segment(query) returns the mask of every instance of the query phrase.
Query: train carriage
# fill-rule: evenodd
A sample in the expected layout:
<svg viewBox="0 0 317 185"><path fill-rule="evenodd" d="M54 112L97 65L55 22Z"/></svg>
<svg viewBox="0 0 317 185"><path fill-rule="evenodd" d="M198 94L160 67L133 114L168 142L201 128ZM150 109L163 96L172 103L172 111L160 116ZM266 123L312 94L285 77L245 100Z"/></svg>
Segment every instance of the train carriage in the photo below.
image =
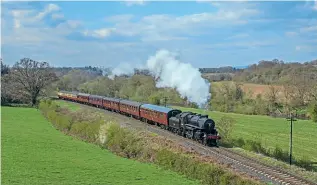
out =
<svg viewBox="0 0 317 185"><path fill-rule="evenodd" d="M90 94L82 93L78 93L77 98L79 102L87 104L89 103L89 98Z"/></svg>
<svg viewBox="0 0 317 185"><path fill-rule="evenodd" d="M136 118L139 118L140 116L140 107L142 104L138 102L126 100L120 100L119 107L120 112Z"/></svg>
<svg viewBox="0 0 317 185"><path fill-rule="evenodd" d="M63 98L67 100L74 101L78 100L77 99L77 95L78 93L77 92L73 92L63 91L62 95L63 93Z"/></svg>
<svg viewBox="0 0 317 185"><path fill-rule="evenodd" d="M71 99L73 101L77 101L78 96L78 92L74 91L70 93Z"/></svg>
<svg viewBox="0 0 317 185"><path fill-rule="evenodd" d="M169 108L155 105L149 104L142 104L140 108L140 116L143 120L146 119L145 121L150 121L159 125L162 127L168 128L169 126L169 118L181 112L180 110L174 109Z"/></svg>
<svg viewBox="0 0 317 185"><path fill-rule="evenodd" d="M117 112L119 111L119 107L120 99L111 98L105 97L103 97L103 107L109 110L111 110Z"/></svg>
<svg viewBox="0 0 317 185"><path fill-rule="evenodd" d="M67 92L65 91L60 91L56 93L58 94L57 95L59 99L66 99L67 98L66 95Z"/></svg>
<svg viewBox="0 0 317 185"><path fill-rule="evenodd" d="M97 107L103 107L103 98L105 97L96 95L90 95L89 98L89 100L88 100L90 104L91 104Z"/></svg>

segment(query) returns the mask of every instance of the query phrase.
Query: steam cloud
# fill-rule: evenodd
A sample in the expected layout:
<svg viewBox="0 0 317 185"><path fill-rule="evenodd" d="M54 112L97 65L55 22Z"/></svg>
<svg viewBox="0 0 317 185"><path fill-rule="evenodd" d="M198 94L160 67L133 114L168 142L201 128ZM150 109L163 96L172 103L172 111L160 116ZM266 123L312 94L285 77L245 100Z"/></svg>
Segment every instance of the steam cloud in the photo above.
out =
<svg viewBox="0 0 317 185"><path fill-rule="evenodd" d="M120 63L119 66L118 66L112 70L112 74L108 76L109 78L113 80L116 74L118 76L125 74L132 74L134 72L134 68L130 65L126 63Z"/></svg>
<svg viewBox="0 0 317 185"><path fill-rule="evenodd" d="M159 80L156 85L158 87L169 87L176 88L182 97L188 97L189 101L197 103L200 106L206 104L211 95L209 91L210 84L206 80L201 77L201 74L198 69L193 67L190 63L184 63L180 62L177 58L177 54L170 52L166 50L160 50L153 56L149 57L146 64L146 67L140 67L144 69L148 69L157 79L159 76ZM134 67L128 64L121 64L116 68L112 71L112 75L108 77L113 79L114 75L131 74L134 72Z"/></svg>

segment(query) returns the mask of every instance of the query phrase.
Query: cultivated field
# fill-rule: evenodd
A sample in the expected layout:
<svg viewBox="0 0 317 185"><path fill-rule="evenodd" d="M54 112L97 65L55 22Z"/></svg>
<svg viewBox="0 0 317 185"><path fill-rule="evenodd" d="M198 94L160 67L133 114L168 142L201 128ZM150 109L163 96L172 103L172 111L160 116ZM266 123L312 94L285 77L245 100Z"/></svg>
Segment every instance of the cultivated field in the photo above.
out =
<svg viewBox="0 0 317 185"><path fill-rule="evenodd" d="M255 84L249 83L242 83L242 85L241 87L244 92L248 94L248 93L252 93L252 97L254 97L255 98L258 94L262 94L262 96L269 92L270 88L269 90L270 86L268 85ZM283 88L282 86L278 86L274 85L274 86L279 93L280 98L284 98L282 92L283 92ZM211 85L212 88L215 87L217 88L219 86L223 83L228 83L226 82L212 82ZM232 82L231 80L230 82Z"/></svg>
<svg viewBox="0 0 317 185"><path fill-rule="evenodd" d="M68 184L163 184L197 184L196 182L187 180L186 178L180 176L173 172L163 170L153 165L147 164L143 164L139 162L119 157L94 145L83 142L64 135L60 132L54 129L51 124L42 116L38 110L29 108L19 108L1 107L2 121L2 183L5 184Z"/></svg>
<svg viewBox="0 0 317 185"><path fill-rule="evenodd" d="M226 113L206 111L205 110L188 108L174 107L179 109L183 111L190 111L202 114L208 114L210 118L214 119L217 126L217 121L223 116L229 116L236 120L237 122L234 128L233 135L237 138L250 139L257 140L261 139L263 144L267 148L273 148L277 146L281 147L283 150L288 151L289 147L290 127L290 122L285 119L279 118L274 118L266 116L242 115L243 114ZM317 163L317 124L309 120L299 120L293 123L293 155L308 158Z"/></svg>

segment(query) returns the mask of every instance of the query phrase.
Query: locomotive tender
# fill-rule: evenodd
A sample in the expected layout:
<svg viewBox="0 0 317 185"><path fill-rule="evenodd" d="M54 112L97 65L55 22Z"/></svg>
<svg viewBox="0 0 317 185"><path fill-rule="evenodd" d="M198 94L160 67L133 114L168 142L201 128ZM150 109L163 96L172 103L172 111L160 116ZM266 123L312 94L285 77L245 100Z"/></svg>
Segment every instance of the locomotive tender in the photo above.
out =
<svg viewBox="0 0 317 185"><path fill-rule="evenodd" d="M142 103L134 101L127 100L94 95L76 92L59 91L58 94L59 99L76 102L93 106L122 114L128 116L133 117L146 123L154 124L181 136L197 141L207 146L218 146L217 140L221 139L215 127L215 122L206 115L202 115L190 112L183 112L177 109L173 109L156 105Z"/></svg>

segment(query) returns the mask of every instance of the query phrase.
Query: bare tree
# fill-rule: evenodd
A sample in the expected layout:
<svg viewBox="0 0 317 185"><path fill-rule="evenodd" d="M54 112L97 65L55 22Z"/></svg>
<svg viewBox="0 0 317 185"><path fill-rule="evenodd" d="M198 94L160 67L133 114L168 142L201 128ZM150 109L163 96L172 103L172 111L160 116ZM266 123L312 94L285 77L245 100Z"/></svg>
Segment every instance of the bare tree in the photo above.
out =
<svg viewBox="0 0 317 185"><path fill-rule="evenodd" d="M2 76L9 73L9 66L8 66L4 64L3 63L2 58L0 59L1 61L1 76Z"/></svg>
<svg viewBox="0 0 317 185"><path fill-rule="evenodd" d="M270 85L269 87L269 91L266 94L269 104L271 110L269 111L275 111L277 109L278 105L278 95L279 91L274 85Z"/></svg>
<svg viewBox="0 0 317 185"><path fill-rule="evenodd" d="M23 58L13 66L12 70L10 73L10 80L14 83L16 84L16 91L26 95L31 102L33 107L37 102L37 99L43 89L57 79L56 75L52 70L47 62L38 62L28 58Z"/></svg>

